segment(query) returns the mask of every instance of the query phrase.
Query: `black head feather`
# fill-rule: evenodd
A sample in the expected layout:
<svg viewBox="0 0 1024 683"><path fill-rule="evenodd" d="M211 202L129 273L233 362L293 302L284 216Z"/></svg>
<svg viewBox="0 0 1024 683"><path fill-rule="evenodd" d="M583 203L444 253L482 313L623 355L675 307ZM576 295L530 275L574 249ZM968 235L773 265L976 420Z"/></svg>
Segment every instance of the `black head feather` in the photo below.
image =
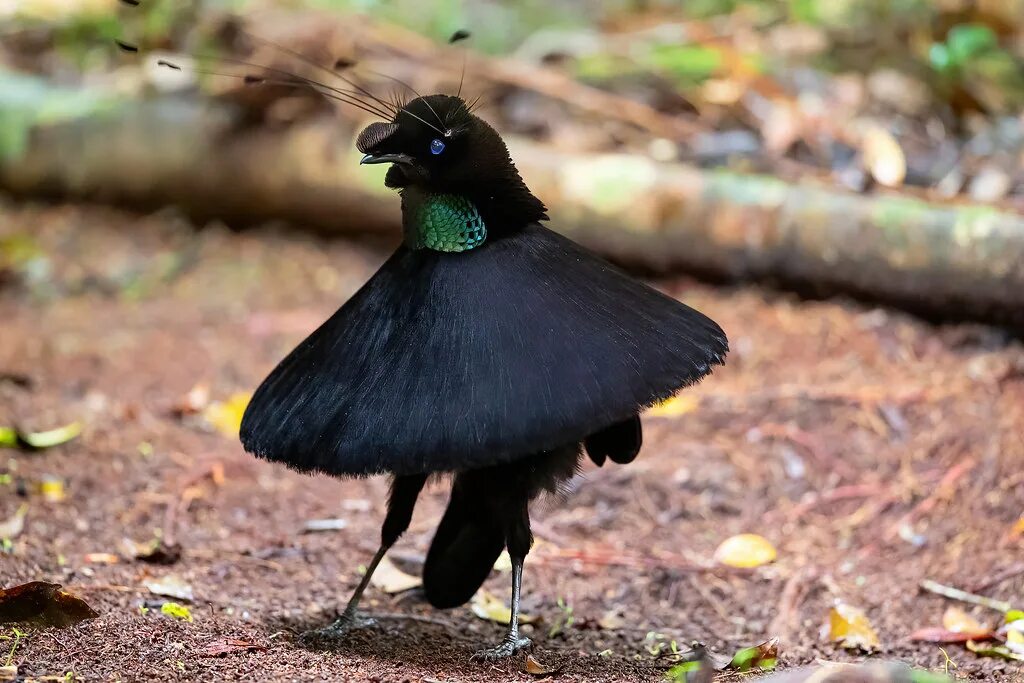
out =
<svg viewBox="0 0 1024 683"><path fill-rule="evenodd" d="M500 135L487 123L472 113L464 100L454 96L438 94L413 99L400 109L391 121L371 124L357 138L357 148L367 156L363 160L370 163L384 161L392 163L385 182L389 187L433 193L450 193L466 197L476 205L493 235L497 236L547 218L544 204L530 192L518 172Z"/></svg>

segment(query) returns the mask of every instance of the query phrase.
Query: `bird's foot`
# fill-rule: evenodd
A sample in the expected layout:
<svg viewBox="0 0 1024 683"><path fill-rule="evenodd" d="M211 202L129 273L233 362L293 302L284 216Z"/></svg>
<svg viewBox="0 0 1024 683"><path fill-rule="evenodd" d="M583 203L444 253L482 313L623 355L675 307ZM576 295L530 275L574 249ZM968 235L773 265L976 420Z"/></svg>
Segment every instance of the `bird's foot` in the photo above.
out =
<svg viewBox="0 0 1024 683"><path fill-rule="evenodd" d="M325 640L341 640L350 633L357 630L373 627L377 625L377 621L370 617L354 612L346 612L328 626L304 632L300 637L302 642L307 643Z"/></svg>
<svg viewBox="0 0 1024 683"><path fill-rule="evenodd" d="M511 636L507 636L498 646L478 651L472 655L471 661L494 661L507 658L512 656L521 650L532 645L532 641L526 637Z"/></svg>

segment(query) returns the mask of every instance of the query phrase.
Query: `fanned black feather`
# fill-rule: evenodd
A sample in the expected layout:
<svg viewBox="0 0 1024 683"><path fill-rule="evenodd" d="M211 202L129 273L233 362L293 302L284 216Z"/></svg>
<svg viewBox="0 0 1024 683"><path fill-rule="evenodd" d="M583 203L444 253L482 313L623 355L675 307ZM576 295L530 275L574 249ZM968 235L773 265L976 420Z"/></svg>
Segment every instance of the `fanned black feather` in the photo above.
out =
<svg viewBox="0 0 1024 683"><path fill-rule="evenodd" d="M491 507L483 504L464 487L453 486L451 498L431 544L423 569L424 592L428 602L434 607L442 609L456 607L469 601L489 575L506 542L504 528Z"/></svg>
<svg viewBox="0 0 1024 683"><path fill-rule="evenodd" d="M567 444L578 443L702 378L724 359L728 343L722 330L708 317L634 280L571 241L535 223L481 248L457 255L400 247L360 291L283 361L257 390L243 418L241 437L246 449L264 458L283 462L296 469L341 475L408 474L487 467Z"/></svg>

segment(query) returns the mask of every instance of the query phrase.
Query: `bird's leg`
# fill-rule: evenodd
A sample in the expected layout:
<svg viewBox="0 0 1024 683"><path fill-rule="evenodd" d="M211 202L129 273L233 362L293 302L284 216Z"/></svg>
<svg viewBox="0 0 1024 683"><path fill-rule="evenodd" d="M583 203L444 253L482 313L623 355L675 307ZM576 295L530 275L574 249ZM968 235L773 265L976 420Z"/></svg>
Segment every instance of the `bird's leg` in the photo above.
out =
<svg viewBox="0 0 1024 683"><path fill-rule="evenodd" d="M342 614L331 624L320 629L304 633L302 638L341 637L353 630L373 626L376 621L358 613L358 606L361 598L370 581L375 570L387 552L409 526L416 500L426 481L426 475L396 476L392 483L386 516L382 528L382 541Z"/></svg>
<svg viewBox="0 0 1024 683"><path fill-rule="evenodd" d="M491 661L509 657L532 644L530 639L519 635L519 614L522 576L525 557L532 543L532 535L530 531L527 502L523 501L521 508L510 522L506 535L506 542L512 565L512 584L511 611L508 629L501 643L495 647L479 651L473 655L473 659Z"/></svg>

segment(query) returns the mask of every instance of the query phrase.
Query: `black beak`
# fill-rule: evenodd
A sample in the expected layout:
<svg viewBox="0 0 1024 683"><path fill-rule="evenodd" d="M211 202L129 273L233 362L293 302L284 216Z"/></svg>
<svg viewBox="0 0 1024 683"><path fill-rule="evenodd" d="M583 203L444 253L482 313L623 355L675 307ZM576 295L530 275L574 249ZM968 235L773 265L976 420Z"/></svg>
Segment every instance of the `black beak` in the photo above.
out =
<svg viewBox="0 0 1024 683"><path fill-rule="evenodd" d="M395 163L407 165L411 165L413 161L412 157L408 155L399 153L393 154L367 154L362 157L360 164L370 164Z"/></svg>

